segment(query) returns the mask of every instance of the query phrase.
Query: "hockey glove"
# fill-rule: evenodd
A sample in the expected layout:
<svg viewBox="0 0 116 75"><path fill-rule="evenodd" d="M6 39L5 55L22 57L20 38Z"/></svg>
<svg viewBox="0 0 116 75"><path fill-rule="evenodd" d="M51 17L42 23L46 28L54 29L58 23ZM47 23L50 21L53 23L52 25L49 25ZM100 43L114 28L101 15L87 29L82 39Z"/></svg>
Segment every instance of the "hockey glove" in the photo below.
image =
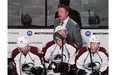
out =
<svg viewBox="0 0 116 75"><path fill-rule="evenodd" d="M77 75L77 70L76 65L70 65L70 71L65 75Z"/></svg>
<svg viewBox="0 0 116 75"><path fill-rule="evenodd" d="M87 72L85 70L79 69L77 73L77 75L86 75Z"/></svg>
<svg viewBox="0 0 116 75"><path fill-rule="evenodd" d="M33 67L32 66L31 71L32 73L36 75L41 75L43 73L43 69L40 67L35 67L37 68Z"/></svg>
<svg viewBox="0 0 116 75"><path fill-rule="evenodd" d="M101 75L101 73L99 71L95 70L94 69L93 73L89 74L92 75Z"/></svg>
<svg viewBox="0 0 116 75"><path fill-rule="evenodd" d="M69 65L67 63L61 62L62 63L58 63L56 68L52 71L57 72L63 73L64 72L68 72L69 68Z"/></svg>

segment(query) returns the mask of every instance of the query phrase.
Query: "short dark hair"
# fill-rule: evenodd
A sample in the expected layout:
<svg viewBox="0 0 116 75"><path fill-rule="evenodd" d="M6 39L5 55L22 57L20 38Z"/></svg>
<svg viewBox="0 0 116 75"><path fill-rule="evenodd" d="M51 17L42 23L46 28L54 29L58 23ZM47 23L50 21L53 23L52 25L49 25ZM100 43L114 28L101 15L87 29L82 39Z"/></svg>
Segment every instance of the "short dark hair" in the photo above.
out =
<svg viewBox="0 0 116 75"><path fill-rule="evenodd" d="M58 5L58 8L64 8L68 13L69 11L69 7L65 5Z"/></svg>
<svg viewBox="0 0 116 75"><path fill-rule="evenodd" d="M61 0L59 1L60 5L64 5L69 6L70 2L70 0Z"/></svg>

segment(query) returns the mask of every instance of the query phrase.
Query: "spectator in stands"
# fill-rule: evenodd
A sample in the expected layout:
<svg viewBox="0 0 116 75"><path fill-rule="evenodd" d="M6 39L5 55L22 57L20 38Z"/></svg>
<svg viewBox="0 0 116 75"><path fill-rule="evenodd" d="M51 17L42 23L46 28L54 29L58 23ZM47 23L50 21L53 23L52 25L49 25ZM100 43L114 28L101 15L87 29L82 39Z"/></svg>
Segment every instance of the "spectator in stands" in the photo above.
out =
<svg viewBox="0 0 116 75"><path fill-rule="evenodd" d="M25 26L31 26L32 24L32 20L31 16L27 13L26 14L22 14L21 19L21 23Z"/></svg>
<svg viewBox="0 0 116 75"><path fill-rule="evenodd" d="M27 28L28 27L39 27L37 26L32 24L32 18L27 12L26 14L22 14L21 18L21 22L23 26L23 27Z"/></svg>

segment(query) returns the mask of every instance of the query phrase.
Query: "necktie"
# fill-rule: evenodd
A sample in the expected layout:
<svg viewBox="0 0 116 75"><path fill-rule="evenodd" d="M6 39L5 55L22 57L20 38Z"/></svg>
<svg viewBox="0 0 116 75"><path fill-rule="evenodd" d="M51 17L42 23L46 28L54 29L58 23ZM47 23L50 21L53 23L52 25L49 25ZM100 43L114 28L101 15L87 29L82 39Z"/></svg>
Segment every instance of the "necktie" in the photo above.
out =
<svg viewBox="0 0 116 75"><path fill-rule="evenodd" d="M62 27L64 23L64 22L62 20L61 25Z"/></svg>

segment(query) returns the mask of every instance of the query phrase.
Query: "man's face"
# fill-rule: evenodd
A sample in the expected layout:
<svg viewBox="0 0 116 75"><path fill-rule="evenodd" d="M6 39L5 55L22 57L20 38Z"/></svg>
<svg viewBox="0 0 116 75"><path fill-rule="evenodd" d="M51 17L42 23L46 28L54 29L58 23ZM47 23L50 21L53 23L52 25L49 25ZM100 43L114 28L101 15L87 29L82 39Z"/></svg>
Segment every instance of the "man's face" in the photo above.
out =
<svg viewBox="0 0 116 75"><path fill-rule="evenodd" d="M60 20L64 21L68 16L68 12L63 8L59 7L58 10L58 15Z"/></svg>
<svg viewBox="0 0 116 75"><path fill-rule="evenodd" d="M60 39L56 39L56 43L60 46L64 45L62 44L62 40Z"/></svg>
<svg viewBox="0 0 116 75"><path fill-rule="evenodd" d="M63 30L59 30L58 33L64 38L66 38L66 30L62 29Z"/></svg>
<svg viewBox="0 0 116 75"><path fill-rule="evenodd" d="M26 47L20 48L20 51L25 54L28 52L28 46L24 46Z"/></svg>
<svg viewBox="0 0 116 75"><path fill-rule="evenodd" d="M96 52L99 47L99 44L101 43L96 42L92 42L90 45L91 50L94 52Z"/></svg>

